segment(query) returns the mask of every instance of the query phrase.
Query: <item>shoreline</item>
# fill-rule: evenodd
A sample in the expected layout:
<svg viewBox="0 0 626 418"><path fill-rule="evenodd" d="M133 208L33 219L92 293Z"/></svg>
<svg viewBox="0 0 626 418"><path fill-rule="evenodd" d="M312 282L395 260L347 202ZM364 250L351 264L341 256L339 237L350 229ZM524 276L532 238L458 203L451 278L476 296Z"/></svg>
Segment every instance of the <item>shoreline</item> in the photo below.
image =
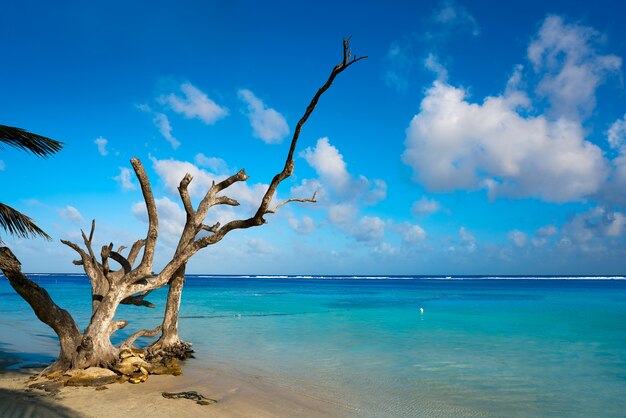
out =
<svg viewBox="0 0 626 418"><path fill-rule="evenodd" d="M355 416L358 412L357 408L329 399L324 399L305 392L294 387L280 384L262 376L246 374L221 368L193 369L184 364L182 376L152 375L142 384L118 383L106 385L107 390L93 387L64 387L56 394L28 388L29 377L37 373L38 369L0 370L0 416L66 417L70 418L87 417L93 418L138 416L165 417L175 416L179 418L204 416L211 417L344 417ZM167 399L162 396L162 392L179 392L193 391L217 402L209 405L201 405L190 399Z"/></svg>

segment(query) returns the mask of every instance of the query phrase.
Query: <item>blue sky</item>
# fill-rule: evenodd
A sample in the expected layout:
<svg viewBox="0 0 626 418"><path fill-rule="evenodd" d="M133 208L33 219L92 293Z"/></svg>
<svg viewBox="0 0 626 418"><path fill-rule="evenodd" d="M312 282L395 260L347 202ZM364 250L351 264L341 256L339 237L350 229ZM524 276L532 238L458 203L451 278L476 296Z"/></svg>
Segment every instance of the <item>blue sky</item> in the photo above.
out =
<svg viewBox="0 0 626 418"><path fill-rule="evenodd" d="M38 159L12 149L0 150L2 201L30 215L55 241L3 238L22 261L26 272L78 272L72 251L58 242L63 238L79 242L80 232L95 218L97 244L128 245L146 233L145 209L128 159L140 157L152 181L160 215L161 231L157 265L170 256L185 217L175 187L187 170L194 175L192 197L196 200L211 182L244 167L251 178L230 194L243 204L235 211L218 208L207 220L225 220L249 215L274 174L281 169L291 133L312 96L341 57L341 38L351 35L353 52L370 56L339 76L301 132L294 176L279 187L279 198L318 196L318 203L286 205L260 229L232 232L221 243L196 254L188 269L194 273L316 274L624 274L626 264L626 98L623 71L626 48L625 7L618 1L574 2L389 2L364 6L361 2L319 2L303 5L292 2L103 2L23 2L5 5L0 16L0 44L5 62L0 66L1 124L21 127L65 142L64 150L52 158Z"/></svg>

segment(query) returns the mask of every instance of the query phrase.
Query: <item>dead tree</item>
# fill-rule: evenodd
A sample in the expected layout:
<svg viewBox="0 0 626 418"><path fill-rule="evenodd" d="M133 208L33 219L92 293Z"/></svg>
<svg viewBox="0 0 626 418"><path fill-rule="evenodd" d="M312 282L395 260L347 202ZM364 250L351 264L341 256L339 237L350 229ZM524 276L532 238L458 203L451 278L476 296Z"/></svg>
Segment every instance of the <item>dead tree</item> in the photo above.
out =
<svg viewBox="0 0 626 418"><path fill-rule="evenodd" d="M45 370L44 375L60 370L79 369L96 366L120 371L121 351L128 350L139 336L161 336L148 349L148 353L181 356L188 350L189 344L181 341L178 335L178 315L186 265L191 257L204 248L218 243L231 231L260 226L266 223L265 216L273 213L285 204L293 202L315 202L315 195L309 198L291 198L270 207L279 185L293 173L296 146L302 127L315 108L321 96L331 85L338 74L365 57L352 56L348 40L343 40L343 60L332 69L327 80L316 93L295 128L284 166L273 178L255 213L246 219L238 219L222 224L208 225L204 223L209 210L214 206L223 205L238 206L238 202L224 194L232 184L246 181L249 177L243 169L237 173L211 186L197 206L193 207L188 190L193 176L186 174L177 188L186 213L186 222L174 254L171 259L158 274L153 273L154 252L158 237L158 215L150 182L142 164L136 157L130 160L141 188L148 214L148 230L145 238L136 241L125 255L124 246L114 250L113 243L103 246L98 255L93 247L95 220L88 235L82 231L83 246L69 241L61 240L80 256L74 263L82 266L91 284L92 314L88 327L82 333L70 314L55 304L45 290L26 277L21 271L20 263L7 247L0 248L0 267L12 286L31 306L40 320L52 327L60 341L60 357ZM128 326L128 322L113 319L120 304L130 304L140 306L154 306L144 298L152 291L167 285L169 289L162 325L153 330L138 330L118 347L112 345L111 336L117 331ZM112 261L121 267L112 269Z"/></svg>

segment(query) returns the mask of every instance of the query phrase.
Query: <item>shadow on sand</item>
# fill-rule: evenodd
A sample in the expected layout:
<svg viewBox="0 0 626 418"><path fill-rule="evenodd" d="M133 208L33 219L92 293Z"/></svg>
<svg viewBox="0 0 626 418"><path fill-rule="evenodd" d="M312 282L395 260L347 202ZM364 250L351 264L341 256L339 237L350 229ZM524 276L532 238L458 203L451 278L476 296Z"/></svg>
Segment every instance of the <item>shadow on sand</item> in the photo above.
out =
<svg viewBox="0 0 626 418"><path fill-rule="evenodd" d="M40 395L27 393L22 391L3 389L0 388L0 417L7 418L39 417L46 418L54 418L58 417L63 418L79 418L81 415Z"/></svg>

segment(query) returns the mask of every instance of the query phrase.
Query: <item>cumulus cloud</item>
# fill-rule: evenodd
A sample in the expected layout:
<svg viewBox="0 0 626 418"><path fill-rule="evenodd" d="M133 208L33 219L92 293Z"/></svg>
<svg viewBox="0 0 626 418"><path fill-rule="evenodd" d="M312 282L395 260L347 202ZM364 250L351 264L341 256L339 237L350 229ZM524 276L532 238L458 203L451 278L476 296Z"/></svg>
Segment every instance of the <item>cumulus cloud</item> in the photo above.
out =
<svg viewBox="0 0 626 418"><path fill-rule="evenodd" d="M433 199L429 199L425 196L421 196L423 197L419 200L414 202L412 206L411 210L414 215L427 215L435 213L441 211L441 206L437 201Z"/></svg>
<svg viewBox="0 0 626 418"><path fill-rule="evenodd" d="M526 244L528 239L527 234L519 230L511 230L507 235L508 238L518 247L524 247Z"/></svg>
<svg viewBox="0 0 626 418"><path fill-rule="evenodd" d="M108 151L106 148L108 141L107 139L101 136L96 139L95 139L94 143L97 145L98 151L101 156L105 156L108 155Z"/></svg>
<svg viewBox="0 0 626 418"><path fill-rule="evenodd" d="M180 114L189 119L195 118L199 119L209 126L224 118L229 114L228 109L219 105L208 97L205 93L190 83L187 82L180 85L180 91L184 95L180 96L173 93L161 96L159 102L166 105L175 112Z"/></svg>
<svg viewBox="0 0 626 418"><path fill-rule="evenodd" d="M406 244L411 244L411 245L419 243L426 239L426 232L421 226L413 224L407 223L403 223L398 228L402 237L402 241Z"/></svg>
<svg viewBox="0 0 626 418"><path fill-rule="evenodd" d="M387 191L387 185L383 180L377 179L372 182L363 175L356 177L349 173L345 162L342 155L337 148L330 143L328 137L318 139L315 147L308 147L300 154L315 171L318 175L320 180L317 185L326 189L337 195L336 197L342 200L360 198L367 204L373 205L385 199Z"/></svg>
<svg viewBox="0 0 626 418"><path fill-rule="evenodd" d="M350 180L350 176L347 170L343 157L339 152L337 148L330 144L328 137L318 139L315 148L307 147L301 154L308 163L317 173L323 182L332 188L340 192L345 192L349 186Z"/></svg>
<svg viewBox="0 0 626 418"><path fill-rule="evenodd" d="M385 226L385 222L381 218L374 216L363 216L351 229L351 235L358 241L370 241L379 239L384 236Z"/></svg>
<svg viewBox="0 0 626 418"><path fill-rule="evenodd" d="M441 192L461 189L472 190L487 188L491 196L538 197L547 201L558 202L578 200L597 192L607 175L607 168L600 148L584 139L584 130L579 123L564 119L553 121L543 116L525 116L517 111L515 104L511 104L506 96L487 97L482 104L468 102L465 89L435 81L420 105L420 112L412 120L407 131L403 161L414 169L416 179L430 190Z"/></svg>
<svg viewBox="0 0 626 418"><path fill-rule="evenodd" d="M502 94L488 97L481 101L469 101L466 89L455 86L439 77L426 92L420 106L420 111L411 121L407 131L403 161L413 168L416 180L432 191L475 190L486 189L492 199L502 196L522 198L532 197L551 202L579 201L600 195L616 195L616 191L626 184L626 156L622 154L610 163L605 158L601 149L586 138L586 131L582 123L594 107L596 90L612 74L618 72L622 62L617 56L597 53L601 36L594 29L566 22L558 16L548 16L529 46L527 57L538 77L536 91L539 97L547 99L550 106L544 114L538 113L524 88L523 66L516 66ZM609 141L615 148L623 136L623 124L619 121L609 128ZM612 187L605 187L607 177L611 177Z"/></svg>
<svg viewBox="0 0 626 418"><path fill-rule="evenodd" d="M194 158L194 162L199 166L205 167L210 169L214 172L224 172L228 170L227 164L223 159L216 157L208 157L202 153L198 153Z"/></svg>
<svg viewBox="0 0 626 418"><path fill-rule="evenodd" d="M173 244L178 239L182 233L186 219L186 215L183 209L175 202L166 197L163 197L155 200L159 221L159 232L163 238ZM138 219L144 223L148 223L148 216L145 202L141 201L132 205L131 210L132 214Z"/></svg>
<svg viewBox="0 0 626 418"><path fill-rule="evenodd" d="M119 167L120 171L118 176L114 177L114 180L118 181L120 185L123 190L133 190L137 188L137 185L132 181L133 176L128 168L123 167Z"/></svg>
<svg viewBox="0 0 626 418"><path fill-rule="evenodd" d="M84 219L80 213L75 207L68 205L67 207L63 208L58 211L59 214L63 219L76 224L80 224L84 223Z"/></svg>
<svg viewBox="0 0 626 418"><path fill-rule="evenodd" d="M350 223L356 216L359 210L352 204L342 203L340 204L331 205L328 209L328 218L330 222L336 225L344 225Z"/></svg>
<svg viewBox="0 0 626 418"><path fill-rule="evenodd" d="M528 57L537 73L541 74L541 80L536 89L538 94L547 98L551 105L554 114L572 119L577 119L588 116L595 107L596 99L596 89L612 74L617 74L621 66L621 59L614 55L603 55L598 53L596 48L602 41L602 35L592 28L576 24L566 23L560 16L548 16L543 23L537 35L528 48Z"/></svg>
<svg viewBox="0 0 626 418"><path fill-rule="evenodd" d="M274 109L266 106L263 101L254 95L252 91L245 89L241 89L238 93L239 98L247 104L247 115L253 129L253 136L260 139L266 143L271 144L281 143L290 131L287 123L284 117Z"/></svg>

